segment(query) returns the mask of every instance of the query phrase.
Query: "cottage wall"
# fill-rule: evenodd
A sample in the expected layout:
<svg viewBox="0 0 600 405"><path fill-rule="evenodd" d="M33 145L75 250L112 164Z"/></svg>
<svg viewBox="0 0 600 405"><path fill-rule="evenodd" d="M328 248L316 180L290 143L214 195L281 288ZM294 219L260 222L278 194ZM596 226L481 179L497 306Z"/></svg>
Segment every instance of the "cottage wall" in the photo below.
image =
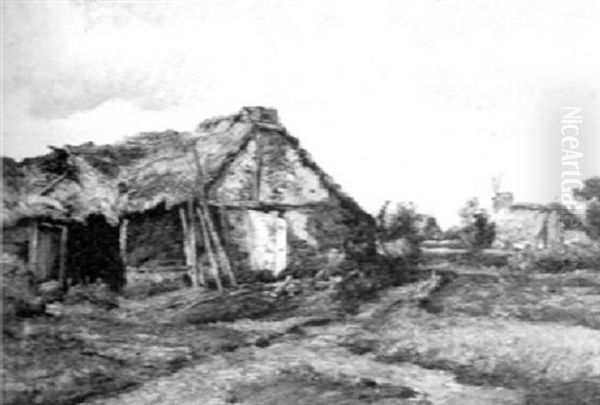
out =
<svg viewBox="0 0 600 405"><path fill-rule="evenodd" d="M10 255L16 256L23 261L27 261L29 238L29 227L26 222L22 222L9 227L3 227L2 232L2 243L3 253L12 254Z"/></svg>
<svg viewBox="0 0 600 405"><path fill-rule="evenodd" d="M258 170L257 155L257 141L249 141L246 147L226 169L209 193L209 200L219 203L231 205L247 204L256 201L257 193Z"/></svg>
<svg viewBox="0 0 600 405"><path fill-rule="evenodd" d="M360 225L361 219L357 218L356 213L343 205L342 201L324 185L319 173L307 165L298 151L285 137L270 133L262 133L256 143L250 142L247 148L223 175L223 179L211 193L211 199L225 206L223 223L226 228L224 234L228 240L228 250L235 268L241 271L251 270L252 251L266 241L252 240L257 235L253 233L252 210L262 211L284 219L287 225L287 268L310 272L320 269L329 261L338 261L347 240Z"/></svg>
<svg viewBox="0 0 600 405"><path fill-rule="evenodd" d="M298 150L291 145L290 141L282 136L267 133L260 136L260 158L261 156L259 194L260 202L264 204L278 204L301 205L312 203L327 203L331 194L323 185L320 176L303 162Z"/></svg>
<svg viewBox="0 0 600 405"><path fill-rule="evenodd" d="M346 242L365 221L364 216L357 216L356 211L346 206L339 196L325 185L319 172L308 163L291 140L274 130L263 131L250 140L231 162L226 163L218 178L209 186L208 197L214 221L235 270L239 272L258 270L257 258L264 257L266 263L282 263L280 259L270 261L267 256L276 251L279 255L284 254L285 267L310 271L321 269L326 262L338 260ZM184 264L182 228L177 208L169 211L161 207L130 217L127 241L128 264L134 266L154 264ZM285 247L281 247L281 219L285 221L284 231ZM264 225L270 229L259 229L258 219L273 223ZM205 261L203 249L198 248L199 260ZM202 245L202 236L198 225L197 242ZM278 224L279 233L273 234L272 225Z"/></svg>
<svg viewBox="0 0 600 405"><path fill-rule="evenodd" d="M160 206L156 208L137 215L130 216L127 231L127 241L126 245L127 257L127 265L136 267L157 264L171 264L184 265L185 259L183 252L183 237L180 219L177 209L167 210Z"/></svg>

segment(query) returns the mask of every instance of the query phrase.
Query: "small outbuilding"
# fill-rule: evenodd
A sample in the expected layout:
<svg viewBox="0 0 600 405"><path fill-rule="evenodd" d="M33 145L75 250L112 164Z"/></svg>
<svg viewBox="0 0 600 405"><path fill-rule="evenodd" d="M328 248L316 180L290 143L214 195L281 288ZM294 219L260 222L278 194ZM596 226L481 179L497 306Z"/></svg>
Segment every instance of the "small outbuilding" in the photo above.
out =
<svg viewBox="0 0 600 405"><path fill-rule="evenodd" d="M118 253L118 221L116 197L111 191L109 183L102 179L102 175L81 158L72 154L66 149L53 148L52 152L46 155L17 162L9 158L2 158L2 245L3 253L9 261L18 261L26 265L34 281L40 283L56 279L65 288L70 284L81 282L92 282L100 278L118 289L124 282L124 268Z"/></svg>
<svg viewBox="0 0 600 405"><path fill-rule="evenodd" d="M540 249L554 248L566 244L577 244L586 245L591 243L579 218L565 207L558 203L543 204L525 203L514 203L512 193L508 192L497 193L493 201L493 211L491 219L496 225L496 238L494 244L499 247L510 247Z"/></svg>

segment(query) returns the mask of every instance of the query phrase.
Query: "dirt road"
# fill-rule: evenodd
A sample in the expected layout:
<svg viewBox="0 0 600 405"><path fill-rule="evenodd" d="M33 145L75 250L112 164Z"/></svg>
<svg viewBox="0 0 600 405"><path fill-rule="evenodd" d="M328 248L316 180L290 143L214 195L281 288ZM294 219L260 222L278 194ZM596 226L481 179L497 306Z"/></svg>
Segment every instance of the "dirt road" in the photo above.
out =
<svg viewBox="0 0 600 405"><path fill-rule="evenodd" d="M453 374L448 371L426 369L411 363L393 364L379 361L374 353L357 354L348 348L348 341L364 330L365 322L369 322L377 311L407 294L400 288L392 291L376 303L367 304L354 318L322 325L295 327L290 332L270 341L266 347L245 347L231 353L214 355L192 366L184 368L172 375L148 382L140 387L112 398L99 399L85 402L89 405L144 404L224 404L231 403L264 405L287 404L371 404L507 405L523 403L523 393L518 390L467 385L456 382ZM281 329L281 322L253 321L238 321L228 326L244 332Z"/></svg>

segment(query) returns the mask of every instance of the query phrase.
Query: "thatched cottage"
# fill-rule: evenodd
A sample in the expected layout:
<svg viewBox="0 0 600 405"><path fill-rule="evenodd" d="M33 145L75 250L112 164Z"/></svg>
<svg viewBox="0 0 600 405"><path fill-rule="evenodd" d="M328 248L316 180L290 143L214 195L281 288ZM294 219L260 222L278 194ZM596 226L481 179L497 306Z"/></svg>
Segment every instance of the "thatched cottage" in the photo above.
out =
<svg viewBox="0 0 600 405"><path fill-rule="evenodd" d="M97 146L92 143L59 149L44 157L13 164L14 170L5 170L3 180L4 185L17 190L6 195L3 202L3 227L14 232L27 229L27 248L56 242L33 242L35 222L39 235L46 223L58 224L63 240L57 262L63 261L63 272L70 274L71 257L84 248L75 243L85 244L78 234L72 242L71 229L87 229L88 234L108 238L111 243L100 244L94 252L87 251L87 256L103 255L102 250L110 250L111 261L116 257L129 266L185 265L192 267L209 265L210 253L216 247L227 256L234 273L264 270L277 274L286 269L317 269L329 260L341 257L349 246L366 245L372 228L372 218L336 185L280 123L275 110L258 107L242 108L239 113L204 121L192 132L141 133L114 145ZM27 212L28 200L44 200L45 210ZM45 265L46 258L35 258L29 252L28 261L34 260L38 273ZM27 180L25 186L14 179L20 176ZM52 204L56 206L56 214L50 213Z"/></svg>

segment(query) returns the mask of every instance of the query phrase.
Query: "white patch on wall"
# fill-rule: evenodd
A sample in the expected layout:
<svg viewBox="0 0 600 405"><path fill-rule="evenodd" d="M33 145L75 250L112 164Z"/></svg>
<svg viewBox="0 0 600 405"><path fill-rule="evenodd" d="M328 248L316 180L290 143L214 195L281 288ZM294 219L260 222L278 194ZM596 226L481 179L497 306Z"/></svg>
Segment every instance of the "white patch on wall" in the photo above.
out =
<svg viewBox="0 0 600 405"><path fill-rule="evenodd" d="M267 270L272 272L276 275L283 271L287 265L287 223L285 219L278 217L277 211L272 211L267 213L259 211L250 210L248 213L249 223L248 242L250 249L250 261L252 270Z"/></svg>

